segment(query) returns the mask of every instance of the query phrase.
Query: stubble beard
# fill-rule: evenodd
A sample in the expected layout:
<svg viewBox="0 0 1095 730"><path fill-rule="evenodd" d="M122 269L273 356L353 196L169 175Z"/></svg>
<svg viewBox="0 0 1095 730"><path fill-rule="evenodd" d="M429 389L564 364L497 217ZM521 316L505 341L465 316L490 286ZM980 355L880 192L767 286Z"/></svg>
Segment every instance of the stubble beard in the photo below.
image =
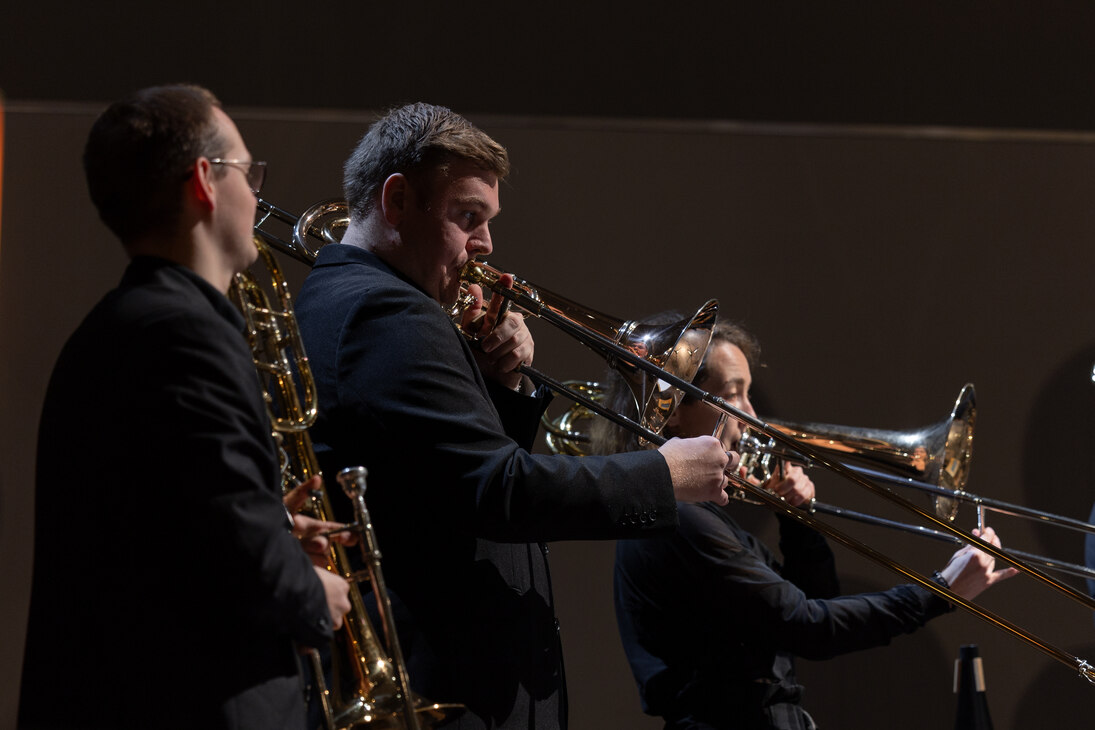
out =
<svg viewBox="0 0 1095 730"><path fill-rule="evenodd" d="M460 293L460 280L458 272L448 275L442 283L442 288L440 292L440 303L447 309L452 307L458 301Z"/></svg>

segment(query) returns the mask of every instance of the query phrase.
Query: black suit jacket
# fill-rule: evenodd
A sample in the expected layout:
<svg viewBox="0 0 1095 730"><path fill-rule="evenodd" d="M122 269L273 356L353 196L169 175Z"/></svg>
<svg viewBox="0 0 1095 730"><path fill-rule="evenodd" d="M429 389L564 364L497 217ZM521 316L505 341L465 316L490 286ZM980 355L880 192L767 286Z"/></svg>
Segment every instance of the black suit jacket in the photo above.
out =
<svg viewBox="0 0 1095 730"><path fill-rule="evenodd" d="M294 641L323 646L331 635L324 591L299 543L289 534L286 512L280 500L278 464L254 366L241 330L242 320L226 297L190 270L158 259L133 260L118 287L103 299L66 343L51 378L40 423L36 494L34 573L21 702L21 727L303 728L303 704Z"/></svg>
<svg viewBox="0 0 1095 730"><path fill-rule="evenodd" d="M414 688L433 701L462 702L470 708L460 727L552 728L566 725L562 669L544 541L634 536L675 526L676 512L667 465L657 452L581 458L529 454L544 400L486 386L466 343L436 302L372 254L345 244L324 247L300 294L296 310L319 391L320 418L312 432L328 478L343 466L364 465L370 471L367 499L384 556L384 575L409 617L400 630Z"/></svg>
<svg viewBox="0 0 1095 730"><path fill-rule="evenodd" d="M619 541L615 569L615 602L621 638L647 713L665 717L667 729L704 728L727 730L803 730L813 726L799 705L804 691L796 679L794 657L799 656L815 661L888 643L893 637L913 631L948 609L948 604L920 586L901 585L884 592L840 596L833 553L822 535L789 518L779 517L782 561L733 518L735 511L749 508L733 502L725 508L709 503L680 505L680 528L665 539Z"/></svg>

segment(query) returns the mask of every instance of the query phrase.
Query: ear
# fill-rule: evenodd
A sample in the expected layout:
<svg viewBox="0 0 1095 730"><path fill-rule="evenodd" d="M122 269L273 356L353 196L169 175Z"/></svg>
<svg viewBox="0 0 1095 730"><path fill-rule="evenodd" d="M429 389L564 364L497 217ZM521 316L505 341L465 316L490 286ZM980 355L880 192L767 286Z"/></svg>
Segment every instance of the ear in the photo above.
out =
<svg viewBox="0 0 1095 730"><path fill-rule="evenodd" d="M198 206L212 210L215 204L215 188L212 183L213 167L207 158L199 157L192 165L191 172L186 189L188 193Z"/></svg>
<svg viewBox="0 0 1095 730"><path fill-rule="evenodd" d="M406 207L410 202L410 195L409 184L405 176L401 173L394 173L385 180L381 188L379 204L384 219L391 227L398 227L402 221Z"/></svg>

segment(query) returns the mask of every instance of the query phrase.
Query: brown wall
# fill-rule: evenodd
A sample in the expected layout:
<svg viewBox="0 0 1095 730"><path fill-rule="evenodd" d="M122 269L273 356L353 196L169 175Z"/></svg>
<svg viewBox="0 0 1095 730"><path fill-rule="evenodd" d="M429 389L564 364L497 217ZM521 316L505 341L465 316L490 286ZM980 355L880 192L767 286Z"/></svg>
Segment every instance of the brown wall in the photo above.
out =
<svg viewBox="0 0 1095 730"><path fill-rule="evenodd" d="M270 0L190 0L183 4L123 0L76 4L62 0L6 3L0 15L0 86L10 99L93 102L114 99L134 88L183 79L206 84L238 105L369 110L418 99L449 105L466 113L795 122L868 123L1095 130L1095 50L1088 30L1095 26L1095 5L1071 0L1002 3L994 0L926 3L919 0L799 2L658 2L651 0L534 3L493 0L393 2Z"/></svg>
<svg viewBox="0 0 1095 730"><path fill-rule="evenodd" d="M976 383L980 405L971 491L1077 518L1086 518L1093 499L1095 316L1091 279L1095 209L1090 205L1095 146L1088 137L977 135L941 130L665 124L499 116L474 119L509 148L516 167L501 196L504 212L495 225L496 264L598 310L629 319L666 308L693 309L709 297L719 298L724 317L742 321L761 338L768 367L756 374L756 387L769 416L892 428L919 427L943 418L964 382ZM0 582L0 728L12 723L30 569L33 447L37 413L50 368L62 341L96 299L118 279L124 259L87 202L77 159L95 108L19 103L8 107L0 270L0 436L0 551L6 567ZM825 728L942 728L952 723L951 666L960 644L980 644L996 728L1065 726L1080 710L1095 708L1095 689L1042 654L963 613L885 648L824 663L802 662L808 707ZM552 546L553 571L567 659L574 729L659 727L642 716L615 632L611 609L611 543L571 543ZM291 211L339 194L340 162L369 122L368 115L234 110L253 153L271 163L266 197ZM985 595L985 605L1081 657L1095 655L1091 613L1020 577ZM603 364L557 333L535 323L538 366L562 378L597 378ZM1081 562L1081 537L1000 516L992 519L1008 545ZM875 529L842 526L927 572L942 565L950 550ZM846 590L886 589L898 578L838 547ZM839 482L817 474L821 499L884 513L882 509ZM772 518L756 509L745 517L767 532ZM73 631L79 632L79 602L96 598L74 595ZM73 464L74 478L96 469ZM125 458L125 444L103 458ZM140 543L145 531L126 525Z"/></svg>

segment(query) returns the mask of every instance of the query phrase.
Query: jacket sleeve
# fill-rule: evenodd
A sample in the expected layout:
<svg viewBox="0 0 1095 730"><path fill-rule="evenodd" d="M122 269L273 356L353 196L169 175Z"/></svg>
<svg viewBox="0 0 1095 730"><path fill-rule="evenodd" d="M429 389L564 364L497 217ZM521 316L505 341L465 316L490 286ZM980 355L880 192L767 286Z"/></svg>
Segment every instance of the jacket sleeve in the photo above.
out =
<svg viewBox="0 0 1095 730"><path fill-rule="evenodd" d="M505 433L524 450L532 452L539 429L540 419L552 399L551 393L546 386L542 386L530 394L522 394L488 380L486 384L489 396L499 415L499 419Z"/></svg>
<svg viewBox="0 0 1095 730"><path fill-rule="evenodd" d="M508 434L465 341L433 302L409 287L391 287L360 297L345 317L338 331L336 412L330 412L324 433L336 451L359 454L379 483L394 484L417 500L430 499L432 513L476 536L502 542L608 538L673 527L677 518L667 464L657 451L611 457L575 457L532 455ZM512 394L524 402L524 430L517 429L517 436L527 442L543 406L534 399Z"/></svg>
<svg viewBox="0 0 1095 730"><path fill-rule="evenodd" d="M947 611L948 604L922 588L911 585L899 585L887 591L823 599L812 599L744 544L706 509L682 510L682 524L676 544L680 559L708 589L708 599L716 605L732 606L735 616L751 630L742 637L748 643L784 650L811 660L821 660L848 652L887 644L894 636L914 631L930 619Z"/></svg>
<svg viewBox="0 0 1095 730"><path fill-rule="evenodd" d="M780 548L783 558L780 575L803 591L808 598L833 598L841 594L834 556L829 544L821 534L789 517L777 513L780 535Z"/></svg>
<svg viewBox="0 0 1095 730"><path fill-rule="evenodd" d="M150 440L167 444L153 488L172 489L183 518L193 523L180 544L167 548L187 574L205 573L224 600L225 619L253 629L285 634L308 645L320 646L331 638L331 623L323 588L298 540L291 535L287 513L280 499L278 463L253 364L242 336L221 320L213 324L191 313L157 325L148 336L162 340L142 348L159 359L149 364L147 377L158 381L141 407L148 415L148 429L163 429Z"/></svg>

